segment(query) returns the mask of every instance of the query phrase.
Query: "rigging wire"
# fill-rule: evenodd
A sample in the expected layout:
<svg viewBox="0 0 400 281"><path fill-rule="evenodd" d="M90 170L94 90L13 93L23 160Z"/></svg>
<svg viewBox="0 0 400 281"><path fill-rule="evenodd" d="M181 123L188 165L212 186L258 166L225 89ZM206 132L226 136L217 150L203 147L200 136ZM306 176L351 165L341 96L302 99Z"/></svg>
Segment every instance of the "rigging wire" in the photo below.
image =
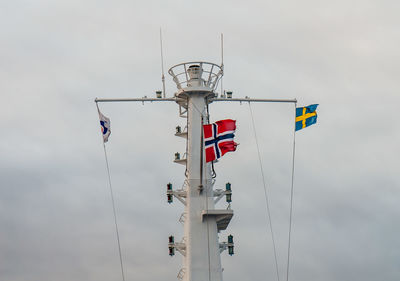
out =
<svg viewBox="0 0 400 281"><path fill-rule="evenodd" d="M286 277L286 281L290 280L289 279L289 270L290 260L291 240L292 223L293 209L293 205L294 185L294 181L295 161L295 143L296 137L295 128L294 126L293 135L293 142L292 163L292 167L291 182L291 186L290 207L289 223L288 240L288 245L287 260ZM294 114L296 117L296 103L294 104L295 108L294 107L295 114Z"/></svg>
<svg viewBox="0 0 400 281"><path fill-rule="evenodd" d="M125 276L123 262L121 247L119 232L118 227L115 203L112 185L110 173L109 164L107 155L106 148L104 141L103 142L103 146L106 164L107 171L109 184L109 188L111 197L112 205L116 235L117 241L119 254L120 266L121 270L122 280L125 281ZM97 107L99 113L100 111L96 101L96 105Z"/></svg>
<svg viewBox="0 0 400 281"><path fill-rule="evenodd" d="M209 116L210 118L209 111L209 104L207 99L206 103L207 115L207 124L210 124L210 120ZM215 179L217 175L216 174L214 167L214 161L211 161L211 162L212 178Z"/></svg>
<svg viewBox="0 0 400 281"><path fill-rule="evenodd" d="M186 125L187 135L187 139L188 141L189 136L188 125L189 125L188 116L186 116ZM187 164L185 167L185 171L184 174L186 178L188 175L188 173ZM186 156L188 153L188 142L187 140L186 143ZM188 103L188 99L187 98L186 103Z"/></svg>
<svg viewBox="0 0 400 281"><path fill-rule="evenodd" d="M203 128L204 122L204 113L206 113L206 124L210 124L209 106L208 99L206 99L205 102L206 104L205 111L200 112L195 105L196 104L193 104L194 106L198 111L201 115L201 153L201 162L200 164L203 168L204 160L203 156L204 152L204 126ZM211 267L210 246L210 240L209 219L208 212L209 208L208 206L209 186L207 181L206 184L206 189L205 199L206 203L207 221L207 237L208 259L208 269L209 281L211 280ZM215 178L216 175L214 169L213 162L212 164L212 178ZM201 180L203 180L203 169L201 169Z"/></svg>
<svg viewBox="0 0 400 281"><path fill-rule="evenodd" d="M103 145L106 162L108 176L110 191L111 198L113 211L115 227L116 231L117 241L119 254L120 264L121 270L122 280L125 281L125 277L123 263L121 247L117 220L115 204L114 196L112 187L110 173L108 159L106 151L105 143L103 141Z"/></svg>
<svg viewBox="0 0 400 281"><path fill-rule="evenodd" d="M203 131L204 117L202 113L201 116L201 144L200 149L201 153L200 162L200 186L202 189L204 188L203 183L203 167L204 161L203 157L204 145L204 129ZM208 269L209 281L211 281L211 268L210 247L210 242L209 221L209 217L207 214L206 224L207 222L207 246L208 252L207 250L208 256ZM208 214L208 184L206 181L205 186L205 191L206 211ZM208 106L207 109L208 111Z"/></svg>
<svg viewBox="0 0 400 281"><path fill-rule="evenodd" d="M266 203L266 210L269 222L270 229L274 255L276 271L277 276L277 280L280 281L278 264L276 247L273 229L271 215L270 213L269 200L264 172L263 166L262 164L259 146L257 136L255 124L252 110L250 102L249 101L249 106L251 118L252 119L253 131L256 143L257 150L258 154L258 158L260 167L260 172L261 170L263 184L265 201Z"/></svg>

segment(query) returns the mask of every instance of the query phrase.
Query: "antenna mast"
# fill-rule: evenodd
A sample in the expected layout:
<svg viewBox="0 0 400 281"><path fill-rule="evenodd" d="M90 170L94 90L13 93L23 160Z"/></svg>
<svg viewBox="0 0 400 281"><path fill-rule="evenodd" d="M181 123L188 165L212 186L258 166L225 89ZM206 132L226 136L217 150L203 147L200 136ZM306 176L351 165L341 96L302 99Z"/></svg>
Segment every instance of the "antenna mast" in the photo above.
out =
<svg viewBox="0 0 400 281"><path fill-rule="evenodd" d="M224 75L224 48L223 33L221 33L221 68ZM221 97L225 97L223 87L223 75L221 78Z"/></svg>
<svg viewBox="0 0 400 281"><path fill-rule="evenodd" d="M160 27L160 46L161 60L162 76L161 80L162 78L163 92L163 98L166 98L165 86L165 82L164 67L163 49L162 38L162 30Z"/></svg>

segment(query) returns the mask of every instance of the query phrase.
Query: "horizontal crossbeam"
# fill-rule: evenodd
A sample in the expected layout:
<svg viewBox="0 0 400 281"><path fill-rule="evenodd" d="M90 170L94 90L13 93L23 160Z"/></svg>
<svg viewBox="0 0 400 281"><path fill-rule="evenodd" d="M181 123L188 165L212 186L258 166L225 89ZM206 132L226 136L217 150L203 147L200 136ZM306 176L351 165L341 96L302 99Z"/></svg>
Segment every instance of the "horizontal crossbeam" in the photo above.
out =
<svg viewBox="0 0 400 281"><path fill-rule="evenodd" d="M115 98L97 98L96 97L95 102L151 102L166 101L179 102L184 100L174 97L172 98ZM255 99L249 98L245 97L247 98L213 98L208 101L213 102L226 101L237 102L262 102L285 103L297 103L297 99Z"/></svg>
<svg viewBox="0 0 400 281"><path fill-rule="evenodd" d="M297 103L297 100L295 99L255 99L249 98L245 97L247 98L214 98L209 100L213 102L223 101L227 101L244 102L266 102L285 103Z"/></svg>
<svg viewBox="0 0 400 281"><path fill-rule="evenodd" d="M118 99L112 98L97 98L96 97L95 102L145 102L164 101L171 101L175 102L181 99L176 98L116 98Z"/></svg>

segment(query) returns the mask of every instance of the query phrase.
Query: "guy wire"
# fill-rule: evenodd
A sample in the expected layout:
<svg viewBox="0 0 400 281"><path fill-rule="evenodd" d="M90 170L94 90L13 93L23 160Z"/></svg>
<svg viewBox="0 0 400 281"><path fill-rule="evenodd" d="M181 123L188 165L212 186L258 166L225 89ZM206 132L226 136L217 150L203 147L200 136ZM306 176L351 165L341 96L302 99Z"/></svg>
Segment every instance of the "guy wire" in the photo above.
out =
<svg viewBox="0 0 400 281"><path fill-rule="evenodd" d="M109 166L108 159L106 151L105 143L103 141L103 145L106 162L108 176L110 192L112 204L114 219L116 234L118 247L120 263L122 278L123 281L125 281L125 277L123 263L121 247L120 243L120 239L117 221L117 217L116 212L115 203L112 186L111 181Z"/></svg>
<svg viewBox="0 0 400 281"><path fill-rule="evenodd" d="M120 240L119 232L118 227L115 203L112 185L110 173L109 164L105 144L103 139L103 148L105 157L107 172L109 184L109 188L111 197L112 205L116 235L117 241L119 254L120 266L121 270L122 280L125 281L125 276L123 264L122 254ZM99 114L100 114L100 110L99 109L98 104L96 101L96 106Z"/></svg>
<svg viewBox="0 0 400 281"><path fill-rule="evenodd" d="M250 113L252 121L254 136L255 138L258 155L259 163L262 176L264 192L265 199L266 205L267 216L268 216L271 235L271 236L273 247L275 262L277 278L278 281L280 281L279 275L279 271L277 257L276 247L271 217L269 203L269 198L268 196L266 182L263 169L259 146L257 137L255 124L252 110L250 102L249 103Z"/></svg>
<svg viewBox="0 0 400 281"><path fill-rule="evenodd" d="M290 259L291 241L292 221L293 211L293 207L294 187L294 181L295 161L295 143L296 145L295 139L296 133L295 128L294 126L293 135L293 143L292 164L291 185L290 210L289 221L288 242L287 262L286 275L286 281L290 280L289 279L289 271ZM296 117L296 102L295 105L295 114L294 114Z"/></svg>

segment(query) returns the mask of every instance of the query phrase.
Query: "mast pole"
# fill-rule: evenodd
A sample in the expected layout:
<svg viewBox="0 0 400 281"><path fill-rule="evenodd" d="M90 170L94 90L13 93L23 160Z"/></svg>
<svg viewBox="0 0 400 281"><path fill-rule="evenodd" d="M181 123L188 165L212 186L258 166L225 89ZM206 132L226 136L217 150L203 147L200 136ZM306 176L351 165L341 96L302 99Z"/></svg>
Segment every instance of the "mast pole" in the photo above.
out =
<svg viewBox="0 0 400 281"><path fill-rule="evenodd" d="M214 210L213 184L212 181L210 164L204 162L205 157L203 146L203 122L206 112L207 98L214 95L213 89L207 86L205 81L202 77L203 71L201 64L192 64L187 69L188 80L185 88L181 89L177 94L180 98L186 97L187 116L188 120L187 124L187 177L186 204L185 209L186 217L184 227L184 240L186 244L186 255L184 260L186 274L182 277L184 281L222 281L222 274L216 217L217 216L209 215L209 210Z"/></svg>

